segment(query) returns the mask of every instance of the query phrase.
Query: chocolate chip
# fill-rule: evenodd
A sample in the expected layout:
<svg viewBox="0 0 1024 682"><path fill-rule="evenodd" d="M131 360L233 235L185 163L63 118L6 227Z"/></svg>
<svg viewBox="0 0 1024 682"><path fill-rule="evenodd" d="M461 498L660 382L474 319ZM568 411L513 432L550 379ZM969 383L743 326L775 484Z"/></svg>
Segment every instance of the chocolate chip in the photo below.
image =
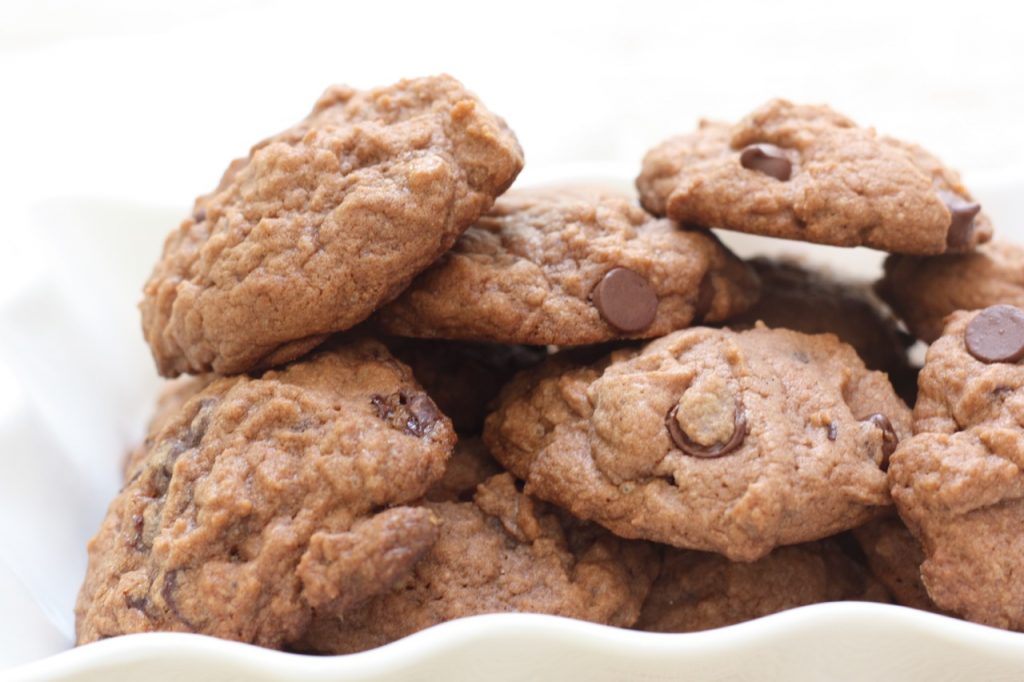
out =
<svg viewBox="0 0 1024 682"><path fill-rule="evenodd" d="M594 288L591 297L594 305L603 319L618 330L629 333L642 331L651 325L656 316L658 301L655 291L644 277L627 268L618 267L609 271Z"/></svg>
<svg viewBox="0 0 1024 682"><path fill-rule="evenodd" d="M763 143L749 145L742 150L740 156L740 163L745 168L763 173L781 181L786 181L790 179L792 171L792 163L786 156L782 149L774 145Z"/></svg>
<svg viewBox="0 0 1024 682"><path fill-rule="evenodd" d="M692 441L679 425L676 416L680 405L676 404L666 415L665 423L670 436L675 445L686 454L700 458L715 458L730 453L741 445L745 438L748 428L745 410L742 405L737 405L734 412L734 430L727 442L709 447L702 446Z"/></svg>
<svg viewBox="0 0 1024 682"><path fill-rule="evenodd" d="M977 314L968 325L964 334L966 349L975 358L986 363L1014 363L1024 357L1024 311L1013 306L1001 304L988 307Z"/></svg>
<svg viewBox="0 0 1024 682"><path fill-rule="evenodd" d="M896 449L899 443L899 439L889 419L884 415L880 413L876 413L867 417L864 421L871 423L883 432L883 437L882 448L883 458L880 468L884 471L888 470L890 456Z"/></svg>
<svg viewBox="0 0 1024 682"><path fill-rule="evenodd" d="M940 190L939 195L946 205L951 214L951 221L947 233L947 247L956 249L968 246L972 240L975 226L974 221L981 209L980 204L967 201L957 194Z"/></svg>
<svg viewBox="0 0 1024 682"><path fill-rule="evenodd" d="M697 299L695 303L692 324L701 324L710 311L714 300L715 290L712 280L712 275L708 272L702 279L699 285Z"/></svg>
<svg viewBox="0 0 1024 682"><path fill-rule="evenodd" d="M421 393L410 396L400 391L387 396L375 395L371 397L371 403L375 409L378 417L388 423L391 427L417 437L421 437L427 434L442 415L432 400L425 394Z"/></svg>
<svg viewBox="0 0 1024 682"><path fill-rule="evenodd" d="M207 214L205 208L200 208L194 213L193 218L194 222L198 224L202 222L206 219Z"/></svg>
<svg viewBox="0 0 1024 682"><path fill-rule="evenodd" d="M178 570L171 570L165 574L164 580L161 589L161 595L167 607L173 614L176 618L191 629L195 629L195 624L182 614L179 609L175 598L175 594L177 587Z"/></svg>
<svg viewBox="0 0 1024 682"><path fill-rule="evenodd" d="M838 436L838 425L833 422L828 424L827 436L829 441L835 441Z"/></svg>

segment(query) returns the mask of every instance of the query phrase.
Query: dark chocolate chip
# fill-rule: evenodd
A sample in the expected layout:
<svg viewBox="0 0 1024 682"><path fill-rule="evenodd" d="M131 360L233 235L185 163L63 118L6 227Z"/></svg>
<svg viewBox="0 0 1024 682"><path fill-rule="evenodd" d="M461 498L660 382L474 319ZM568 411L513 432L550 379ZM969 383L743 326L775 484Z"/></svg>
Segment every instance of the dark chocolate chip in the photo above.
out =
<svg viewBox="0 0 1024 682"><path fill-rule="evenodd" d="M640 332L650 326L656 317L658 298L652 286L644 277L627 268L618 267L609 271L594 288L591 297L594 305L603 319L609 324L619 330L628 333Z"/></svg>
<svg viewBox="0 0 1024 682"><path fill-rule="evenodd" d="M712 275L708 272L702 279L699 286L697 298L695 305L692 324L701 324L710 311L714 300L715 288L712 282Z"/></svg>
<svg viewBox="0 0 1024 682"><path fill-rule="evenodd" d="M134 609L142 612L148 616L148 610L149 602L147 597L134 597L125 593L125 605L130 609Z"/></svg>
<svg viewBox="0 0 1024 682"><path fill-rule="evenodd" d="M740 163L745 168L763 173L781 181L786 181L790 179L792 172L792 163L786 156L783 150L774 145L762 143L747 146L740 152Z"/></svg>
<svg viewBox="0 0 1024 682"><path fill-rule="evenodd" d="M899 443L899 439L889 419L884 414L876 413L867 417L864 421L871 423L882 431L883 435L882 449L883 459L880 467L883 471L887 471L891 454L895 451Z"/></svg>
<svg viewBox="0 0 1024 682"><path fill-rule="evenodd" d="M981 209L980 204L967 201L957 194L940 190L939 195L946 205L951 214L951 221L947 233L947 247L957 249L968 246L973 238L975 226L974 221Z"/></svg>
<svg viewBox="0 0 1024 682"><path fill-rule="evenodd" d="M829 441L835 441L838 436L838 425L832 421L828 426L827 435Z"/></svg>
<svg viewBox="0 0 1024 682"><path fill-rule="evenodd" d="M388 423L391 427L417 437L421 437L427 434L442 415L432 400L425 394L421 393L410 396L403 392L397 392L387 396L375 395L371 397L371 403L375 409L377 416Z"/></svg>
<svg viewBox="0 0 1024 682"><path fill-rule="evenodd" d="M202 222L206 219L207 214L205 208L200 208L194 213L193 218L194 222L198 224Z"/></svg>
<svg viewBox="0 0 1024 682"><path fill-rule="evenodd" d="M161 595L167 607L173 614L176 618L191 629L195 629L195 625L186 617L179 610L175 597L177 586L178 570L171 570L165 574L164 580L161 589Z"/></svg>
<svg viewBox="0 0 1024 682"><path fill-rule="evenodd" d="M988 307L977 314L968 325L964 335L966 348L973 357L985 363L1014 363L1024 357L1024 311L1014 306L1001 304Z"/></svg>
<svg viewBox="0 0 1024 682"><path fill-rule="evenodd" d="M716 458L732 452L740 446L746 437L748 427L745 410L741 404L737 405L734 412L734 431L727 442L709 447L702 446L692 441L679 425L676 416L680 405L676 404L666 415L665 423L670 436L675 445L686 454L700 458Z"/></svg>

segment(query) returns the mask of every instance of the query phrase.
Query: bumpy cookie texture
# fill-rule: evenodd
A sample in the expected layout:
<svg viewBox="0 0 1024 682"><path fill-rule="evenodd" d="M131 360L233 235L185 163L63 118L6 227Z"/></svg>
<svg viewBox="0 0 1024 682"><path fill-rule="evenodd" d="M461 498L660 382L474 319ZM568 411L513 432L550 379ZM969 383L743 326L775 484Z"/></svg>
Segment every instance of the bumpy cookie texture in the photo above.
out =
<svg viewBox="0 0 1024 682"><path fill-rule="evenodd" d="M990 324L1005 319L1007 305L979 311L953 313L942 336L930 346L920 377L920 395L914 411L914 437L901 443L892 460L890 471L893 498L902 519L921 543L925 558L920 570L928 594L938 607L976 622L1024 631L1024 579L1019 568L1024 564L1024 536L1020 532L1024 519L1024 430L1024 368L1016 360L1002 361L991 356L1002 356L1010 345L1016 346L1016 358L1024 354L1024 329ZM1024 311L1010 307L1022 320Z"/></svg>
<svg viewBox="0 0 1024 682"><path fill-rule="evenodd" d="M517 491L513 477L504 473L481 483L472 502L430 503L426 505L440 520L440 538L409 576L389 591L339 618L332 614L316 619L298 649L323 653L347 653L373 648L444 621L468 615L514 611L552 614L626 627L634 623L657 571L658 557L652 544L621 540L604 531L573 520Z"/></svg>
<svg viewBox="0 0 1024 682"><path fill-rule="evenodd" d="M863 552L873 575L888 591L896 603L917 609L933 611L938 610L928 595L921 578L920 567L925 557L918 542L900 519L895 514L871 521L851 532Z"/></svg>
<svg viewBox="0 0 1024 682"><path fill-rule="evenodd" d="M135 472L136 467L145 461L148 451L152 447L153 441L163 428L166 423L175 416L182 406L192 397L219 377L208 373L207 375L183 377L167 382L162 388L158 395L153 414L147 427L147 433L145 441L131 451L125 461L124 472L125 481L129 479Z"/></svg>
<svg viewBox="0 0 1024 682"><path fill-rule="evenodd" d="M991 238L991 225L955 174L922 148L879 135L824 106L795 105L784 100L772 100L735 125L703 122L695 133L671 138L647 152L637 184L643 205L651 212L681 221L769 236L843 246L865 246L893 252L924 255L970 250Z"/></svg>
<svg viewBox="0 0 1024 682"><path fill-rule="evenodd" d="M775 546L818 539L864 523L890 503L885 471L887 454L910 430L910 413L881 373L867 371L852 349L830 335L812 336L760 327L744 332L702 328L680 331L651 343L639 351L619 351L597 364L575 368L556 358L515 378L503 392L499 408L486 422L484 436L495 458L527 483L526 492L562 505L581 518L597 521L623 537L649 539L685 548L720 552L734 560L753 561L765 555Z"/></svg>
<svg viewBox="0 0 1024 682"><path fill-rule="evenodd" d="M888 602L888 596L884 588L834 542L827 540L779 548L760 560L750 563L732 562L718 554L671 549L666 552L661 572L649 594L636 627L643 630L662 632L690 632L726 626L798 607L822 602L851 600Z"/></svg>
<svg viewBox="0 0 1024 682"><path fill-rule="evenodd" d="M503 386L517 372L537 364L547 356L547 348L526 346L391 337L381 339L395 356L410 366L416 379L425 389L445 415L449 417L459 434L479 434L491 402Z"/></svg>
<svg viewBox="0 0 1024 682"><path fill-rule="evenodd" d="M758 320L773 328L780 327L809 334L832 333L855 349L867 368L887 372L891 378L909 372L906 349L912 341L900 331L896 322L871 295L867 287L851 282L844 282L825 272L804 267L795 261L758 258L749 261L761 280L761 297L751 309L726 323L733 329L751 328Z"/></svg>
<svg viewBox="0 0 1024 682"><path fill-rule="evenodd" d="M454 79L444 76L403 81L391 86L363 92L340 86L329 88L304 122L255 146L247 159L232 164L217 191L198 200L195 213L166 239L162 257L146 285L141 306L144 332L161 374L216 372L230 374L282 363L308 352L330 333L352 327L405 288L415 275L437 259L513 180L523 165L522 153L512 132Z"/></svg>
<svg viewBox="0 0 1024 682"><path fill-rule="evenodd" d="M977 310L996 304L1024 305L1024 247L1006 242L994 242L979 247L974 253L927 258L891 256L886 260L884 277L876 286L876 290L901 318L913 334L929 344L942 334L945 318L955 310Z"/></svg>
<svg viewBox="0 0 1024 682"><path fill-rule="evenodd" d="M721 321L751 305L757 294L756 276L709 233L700 229L683 230L669 220L655 220L626 196L583 186L513 191L499 199L491 211L463 234L450 252L417 279L403 295L380 312L376 319L382 330L398 335L546 345L582 345L624 338L652 338L701 321Z"/></svg>
<svg viewBox="0 0 1024 682"><path fill-rule="evenodd" d="M113 502L89 549L89 569L76 606L77 639L80 644L122 634L160 630L196 632L271 647L285 646L303 635L314 611L339 613L389 587L426 553L438 536L437 518L427 508L400 506L418 500L441 475L456 438L450 424L413 380L410 371L376 342L362 341L332 349L259 378L244 376L216 380L187 401L151 440L145 460Z"/></svg>

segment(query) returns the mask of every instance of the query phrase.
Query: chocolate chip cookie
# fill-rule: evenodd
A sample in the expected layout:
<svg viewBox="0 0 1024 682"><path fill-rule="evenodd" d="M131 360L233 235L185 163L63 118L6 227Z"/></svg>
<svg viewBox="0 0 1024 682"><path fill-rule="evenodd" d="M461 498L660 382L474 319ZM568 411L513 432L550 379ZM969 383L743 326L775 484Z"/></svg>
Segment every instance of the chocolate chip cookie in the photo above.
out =
<svg viewBox="0 0 1024 682"><path fill-rule="evenodd" d="M376 322L383 331L401 336L448 338L539 345L582 345L624 338L652 338L701 321L721 321L746 308L756 298L757 282L751 272L707 231L681 228L670 221L653 219L627 196L586 187L564 187L514 191L498 199L493 209L463 234L450 252L413 282L409 289L377 315Z"/></svg>
<svg viewBox="0 0 1024 682"><path fill-rule="evenodd" d="M921 610L939 611L928 595L921 577L920 568L924 555L920 545L902 521L895 515L888 515L869 522L863 526L854 529L852 533L863 552L873 575L886 589L896 603Z"/></svg>
<svg viewBox="0 0 1024 682"><path fill-rule="evenodd" d="M217 379L186 401L149 443L145 459L111 505L99 531L89 545L89 569L76 606L77 639L80 644L122 634L160 630L194 632L271 647L284 647L304 634L314 611L342 614L353 605L391 587L437 541L439 520L428 508L404 506L419 499L441 475L456 438L450 424L412 378L411 372L376 342L364 340L333 348L258 378L243 376Z"/></svg>
<svg viewBox="0 0 1024 682"><path fill-rule="evenodd" d="M644 207L653 213L682 221L775 237L842 246L865 246L892 252L923 255L968 251L991 238L991 225L956 174L919 146L878 135L825 106L796 105L784 100L772 100L735 125L703 121L695 133L671 138L647 152L637 184Z"/></svg>
<svg viewBox="0 0 1024 682"><path fill-rule="evenodd" d="M678 331L637 350L622 350L591 366L574 366L556 358L517 376L500 395L498 410L486 419L484 438L496 459L526 483L526 492L563 506L581 518L597 521L622 537L650 539L684 548L719 552L736 561L755 561L776 546L816 540L864 523L890 504L885 468L889 452L910 432L910 413L881 373L867 371L853 349L829 335L812 336L760 326L745 332L703 328Z"/></svg>
<svg viewBox="0 0 1024 682"><path fill-rule="evenodd" d="M761 297L752 308L726 323L733 329L746 329L761 321L771 328L780 327L809 334L832 333L855 349L867 368L886 372L892 378L909 371L906 350L913 341L899 330L896 320L873 298L867 286L840 280L823 271L805 267L793 260L773 260L766 258L756 258L748 262L758 274L761 282Z"/></svg>
<svg viewBox="0 0 1024 682"><path fill-rule="evenodd" d="M145 440L131 451L126 459L124 469L124 477L127 481L134 473L137 466L144 461L155 437L159 434L165 424L174 417L183 405L192 397L218 378L215 374L207 374L199 376L185 376L169 381L163 386L158 395L153 414L147 427L147 434Z"/></svg>
<svg viewBox="0 0 1024 682"><path fill-rule="evenodd" d="M659 566L655 549L647 543L624 541L588 524L581 524L517 491L511 475L502 473L480 485L472 502L445 502L425 504L440 520L440 538L411 574L388 592L339 617L333 613L317 617L297 649L322 653L348 653L376 647L436 624L459 617L484 613L525 612L552 614L625 627L634 624Z"/></svg>
<svg viewBox="0 0 1024 682"><path fill-rule="evenodd" d="M942 334L945 317L957 310L976 310L1000 303L1024 307L1024 247L1006 242L996 242L980 246L974 253L926 258L891 256L886 260L884 277L876 286L877 292L896 312L915 336L930 344Z"/></svg>
<svg viewBox="0 0 1024 682"><path fill-rule="evenodd" d="M232 374L284 363L316 347L328 334L353 327L405 288L415 275L436 260L515 178L524 160L513 133L454 78L441 76L402 81L392 86L361 92L340 85L327 89L305 121L255 146L247 159L232 164L217 191L198 200L194 214L166 239L162 256L145 287L142 305L143 329L161 375L210 372Z"/></svg>
<svg viewBox="0 0 1024 682"><path fill-rule="evenodd" d="M447 463L442 478L427 491L425 498L432 502L455 502L472 500L478 486L486 480L502 472L501 468L491 455L480 437L472 436L460 436L452 454Z"/></svg>
<svg viewBox="0 0 1024 682"><path fill-rule="evenodd" d="M902 442L893 456L890 471L893 498L901 517L922 545L925 558L920 570L927 592L937 606L969 620L1004 628L1024 630L1024 578L1019 570L1024 560L1024 536L1019 532L1024 519L1024 434L1021 424L1024 411L1024 367L1018 363L1024 355L1024 309L999 304L980 311L952 313L943 334L929 349L919 380L920 393L914 412L914 437Z"/></svg>
<svg viewBox="0 0 1024 682"><path fill-rule="evenodd" d="M636 627L643 630L659 632L690 632L726 626L798 607L817 603L848 600L888 602L889 598L884 588L831 539L817 542L778 548L762 559L751 563L732 562L718 554L671 549L666 552L661 573L651 589Z"/></svg>

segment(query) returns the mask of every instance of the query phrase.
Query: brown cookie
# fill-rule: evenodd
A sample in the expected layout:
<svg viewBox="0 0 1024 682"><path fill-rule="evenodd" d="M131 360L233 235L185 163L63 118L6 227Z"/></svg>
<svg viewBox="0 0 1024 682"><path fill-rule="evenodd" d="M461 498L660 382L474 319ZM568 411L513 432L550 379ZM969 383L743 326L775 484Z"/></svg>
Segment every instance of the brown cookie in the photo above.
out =
<svg viewBox="0 0 1024 682"><path fill-rule="evenodd" d="M842 246L866 246L892 252L924 255L970 250L991 238L991 225L955 174L922 148L879 135L824 106L795 105L784 100L772 100L735 125L702 122L697 132L672 138L647 152L637 184L643 205L652 213L687 222L775 237Z"/></svg>
<svg viewBox="0 0 1024 682"><path fill-rule="evenodd" d="M777 548L765 557L752 563L736 563L718 554L671 549L666 552L661 573L648 595L636 627L642 630L661 632L690 632L721 627L757 618L800 606L833 601L889 601L886 590L832 540Z"/></svg>
<svg viewBox="0 0 1024 682"><path fill-rule="evenodd" d="M651 544L621 540L604 531L574 521L517 491L512 476L503 473L480 485L472 502L446 502L425 504L440 520L440 537L428 554L414 568L412 574L389 591L340 617L332 613L317 617L299 645L299 650L336 654L370 649L453 618L485 613L522 612L552 614L625 627L634 624L658 568L657 553Z"/></svg>
<svg viewBox="0 0 1024 682"><path fill-rule="evenodd" d="M255 146L247 159L232 164L216 192L199 199L194 214L166 239L162 256L146 285L141 306L144 332L161 375L212 372L232 374L283 363L313 349L330 333L351 328L395 296L420 272L450 248L459 235L509 186L523 165L522 153L512 132L452 77L444 76L403 81L388 87L361 92L340 85L327 90L304 122Z"/></svg>
<svg viewBox="0 0 1024 682"><path fill-rule="evenodd" d="M896 603L921 610L939 611L928 595L921 578L920 567L924 559L924 554L918 542L900 519L895 514L873 520L858 528L854 529L852 533L863 552L874 577L887 589Z"/></svg>
<svg viewBox="0 0 1024 682"><path fill-rule="evenodd" d="M480 438L473 436L460 437L446 465L443 477L428 490L424 498L431 502L462 502L472 500L478 486L486 480L502 472L500 465L495 461Z"/></svg>
<svg viewBox="0 0 1024 682"><path fill-rule="evenodd" d="M919 381L919 398L914 411L914 437L902 442L893 456L889 473L893 498L902 519L921 544L925 555L921 573L927 592L938 607L972 621L1009 629L1024 630L1024 536L1019 532L1024 520L1024 436L1021 425L1024 412L1024 367L1018 362L1024 355L1024 309L1001 305L974 312L955 312L949 318L943 335L931 345Z"/></svg>
<svg viewBox="0 0 1024 682"><path fill-rule="evenodd" d="M192 397L218 378L216 375L208 374L194 377L182 377L166 382L158 395L154 411L147 428L147 433L145 441L130 451L124 465L124 479L129 479L134 473L137 466L144 462L153 440L159 433L167 422L174 417L183 405Z"/></svg>
<svg viewBox="0 0 1024 682"><path fill-rule="evenodd" d="M976 310L1000 303L1024 307L1024 247L1004 242L995 242L980 246L977 251L969 254L924 258L891 255L886 261L884 278L876 285L877 292L896 312L914 335L928 343L932 342L942 334L945 318L955 310Z"/></svg>
<svg viewBox="0 0 1024 682"><path fill-rule="evenodd" d="M364 340L340 346L256 379L246 376L218 379L185 402L150 441L146 458L110 506L106 519L89 545L89 567L76 607L77 640L81 644L121 634L162 630L194 632L272 647L286 646L303 635L314 611L343 613L348 607L392 586L430 547L438 535L437 518L427 509L403 506L420 498L441 475L456 438L450 424L413 380L411 372L376 342Z"/></svg>
<svg viewBox="0 0 1024 682"><path fill-rule="evenodd" d="M761 321L771 328L780 327L809 334L832 333L855 349L867 368L885 372L893 378L909 371L906 350L911 341L899 329L896 322L872 296L868 287L840 280L823 271L806 268L794 261L757 258L749 261L761 280L761 297L751 309L729 321L728 326L733 329L746 329Z"/></svg>
<svg viewBox="0 0 1024 682"><path fill-rule="evenodd" d="M755 561L776 546L819 539L862 524L890 503L884 468L889 451L910 432L910 413L881 373L867 371L853 350L830 335L813 336L760 327L744 332L699 328L674 333L637 350L618 351L596 365L574 366L557 357L516 377L503 391L497 411L488 417L483 437L497 460L527 483L526 492L561 505L581 518L597 521L623 537L649 539L684 548L721 552L734 560Z"/></svg>
<svg viewBox="0 0 1024 682"><path fill-rule="evenodd" d="M599 343L621 338L652 338L704 320L721 321L746 308L756 298L757 278L708 232L696 229L683 230L670 221L653 219L627 196L580 186L513 191L499 199L492 210L462 235L450 252L422 275L401 296L377 315L376 322L384 332L402 336L428 337L542 345L575 345Z"/></svg>
<svg viewBox="0 0 1024 682"><path fill-rule="evenodd" d="M537 364L547 356L547 349L543 347L389 337L381 339L395 356L410 366L416 379L425 389L438 406L452 421L459 434L479 434L491 402L497 395L503 385L517 372Z"/></svg>

